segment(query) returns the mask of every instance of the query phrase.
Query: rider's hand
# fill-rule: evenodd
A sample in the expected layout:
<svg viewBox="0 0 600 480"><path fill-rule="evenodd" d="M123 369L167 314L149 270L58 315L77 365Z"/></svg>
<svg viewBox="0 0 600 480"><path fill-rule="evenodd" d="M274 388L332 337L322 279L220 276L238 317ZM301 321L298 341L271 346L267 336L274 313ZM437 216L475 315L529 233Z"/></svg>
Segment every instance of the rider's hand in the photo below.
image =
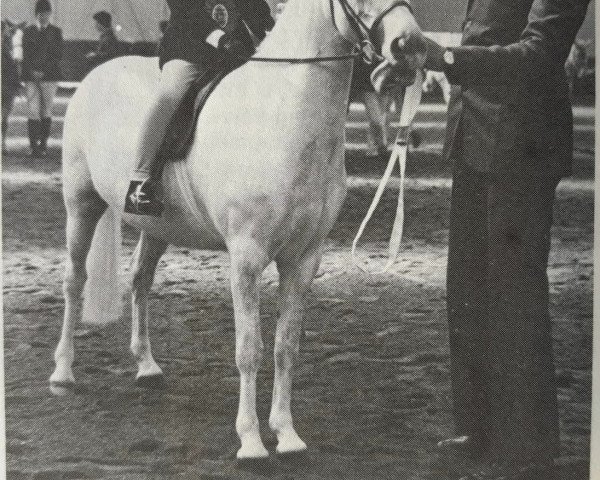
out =
<svg viewBox="0 0 600 480"><path fill-rule="evenodd" d="M250 55L247 47L243 42L236 38L225 34L219 39L218 49L233 59L240 60L247 59Z"/></svg>
<svg viewBox="0 0 600 480"><path fill-rule="evenodd" d="M32 72L32 76L34 80L39 81L43 79L44 77L44 72L36 70L33 70Z"/></svg>

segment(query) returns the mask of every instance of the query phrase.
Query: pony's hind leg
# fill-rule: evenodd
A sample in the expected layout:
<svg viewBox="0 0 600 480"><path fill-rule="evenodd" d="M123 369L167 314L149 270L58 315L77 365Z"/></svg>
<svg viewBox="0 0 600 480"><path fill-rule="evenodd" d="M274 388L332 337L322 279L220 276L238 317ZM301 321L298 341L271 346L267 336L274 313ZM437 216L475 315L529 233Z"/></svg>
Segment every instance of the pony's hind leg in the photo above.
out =
<svg viewBox="0 0 600 480"><path fill-rule="evenodd" d="M319 265L321 257L321 246L307 250L299 259L277 258L277 267L280 275L279 290L280 303L279 307L280 313L275 336L274 353L275 372L271 410L269 420L269 426L278 438L277 452L281 454L287 454L305 451L307 447L297 434L293 426L291 410L291 397L293 369L298 357L302 323L305 307L305 297Z"/></svg>
<svg viewBox="0 0 600 480"><path fill-rule="evenodd" d="M135 252L133 272L132 291L132 327L130 348L138 365L136 381L141 384L162 380L162 371L153 358L150 344L148 326L148 295L153 282L156 267L168 244L149 235L142 231L138 245Z"/></svg>
<svg viewBox="0 0 600 480"><path fill-rule="evenodd" d="M248 460L265 458L269 455L260 438L258 417L256 410L256 380L263 353L259 309L259 286L262 273L268 263L267 255L253 239L237 239L229 244L229 250L231 261L231 283L235 320L236 350L236 362L240 375L240 390L238 414L236 421L236 430L241 442L241 447L237 453L238 460Z"/></svg>
<svg viewBox="0 0 600 480"><path fill-rule="evenodd" d="M87 277L86 268L86 261L97 224L107 207L96 191L91 187L65 198L67 210L66 235L67 247L68 252L63 287L65 302L64 318L60 340L55 351L54 356L56 367L49 380L53 385L65 385L72 384L75 380L71 369L74 358L74 350L73 337L75 326L79 317L81 308L81 297Z"/></svg>

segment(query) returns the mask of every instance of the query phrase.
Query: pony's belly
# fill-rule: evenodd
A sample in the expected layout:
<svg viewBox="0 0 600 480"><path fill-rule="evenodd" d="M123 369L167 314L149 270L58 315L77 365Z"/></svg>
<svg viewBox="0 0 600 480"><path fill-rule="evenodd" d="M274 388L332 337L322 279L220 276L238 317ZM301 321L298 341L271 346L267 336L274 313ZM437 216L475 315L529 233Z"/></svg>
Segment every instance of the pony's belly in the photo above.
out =
<svg viewBox="0 0 600 480"><path fill-rule="evenodd" d="M202 228L199 222L190 222L189 218L178 215L173 216L167 208L161 218L155 218L143 216L124 214L123 218L126 223L138 229L143 230L153 237L161 239L173 245L192 249L209 250L227 250L223 238L209 228Z"/></svg>

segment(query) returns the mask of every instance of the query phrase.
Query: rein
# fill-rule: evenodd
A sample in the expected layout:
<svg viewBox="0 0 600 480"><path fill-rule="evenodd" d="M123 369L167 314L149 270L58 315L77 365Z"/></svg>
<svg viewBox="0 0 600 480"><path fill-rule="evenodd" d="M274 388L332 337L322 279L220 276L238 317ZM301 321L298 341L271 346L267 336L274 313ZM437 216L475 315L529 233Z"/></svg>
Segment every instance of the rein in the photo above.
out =
<svg viewBox="0 0 600 480"><path fill-rule="evenodd" d="M367 64L371 64L376 61L380 61L384 58L377 51L375 47L374 33L379 26L385 16L397 7L406 6L412 14L412 9L408 0L397 0L377 16L370 28L365 24L357 13L352 9L347 0L338 0L347 20L360 40L355 44L352 53L344 55L316 57L251 57L246 60L250 62L279 63L302 64L341 61L360 58ZM339 31L335 19L334 0L329 0L332 20L335 29Z"/></svg>

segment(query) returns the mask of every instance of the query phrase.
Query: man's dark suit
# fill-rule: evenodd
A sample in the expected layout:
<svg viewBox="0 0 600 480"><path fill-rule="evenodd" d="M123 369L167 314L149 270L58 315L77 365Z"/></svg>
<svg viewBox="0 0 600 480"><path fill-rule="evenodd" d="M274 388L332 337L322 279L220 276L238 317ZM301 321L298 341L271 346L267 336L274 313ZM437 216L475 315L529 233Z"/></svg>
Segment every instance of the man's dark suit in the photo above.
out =
<svg viewBox="0 0 600 480"><path fill-rule="evenodd" d="M588 0L470 0L464 26L463 45L453 49L454 63L445 68L448 79L455 87L450 101L445 153L455 164L453 182L448 265L448 306L455 422L458 434L468 434L489 443L491 457L506 462L552 461L559 448L558 416L548 301L547 269L554 194L559 179L570 173L572 160L572 116L564 65L573 41L586 13Z"/></svg>

